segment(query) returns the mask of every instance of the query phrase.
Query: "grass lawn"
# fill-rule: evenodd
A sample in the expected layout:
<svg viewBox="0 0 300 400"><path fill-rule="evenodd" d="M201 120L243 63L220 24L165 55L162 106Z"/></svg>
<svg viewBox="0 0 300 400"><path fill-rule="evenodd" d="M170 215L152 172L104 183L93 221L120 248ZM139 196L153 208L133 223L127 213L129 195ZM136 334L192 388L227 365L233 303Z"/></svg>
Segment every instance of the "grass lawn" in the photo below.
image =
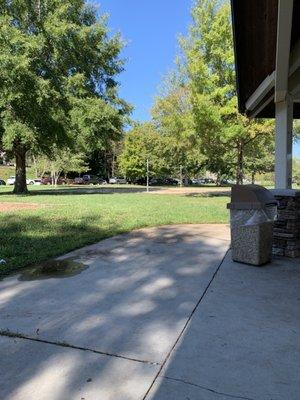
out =
<svg viewBox="0 0 300 400"><path fill-rule="evenodd" d="M226 208L228 197L222 196L211 197L175 195L165 195L141 193L119 193L105 194L94 193L86 194L84 190L79 189L74 193L68 188L58 191L47 188L37 191L38 187L32 190L32 195L24 196L15 196L9 193L12 187L3 187L0 191L0 203L3 209L6 207L19 208L14 210L0 212L0 257L8 262L0 267L3 273L53 257L111 236L137 228L166 224L195 223L225 223L229 220ZM18 209L21 207L33 207L30 209Z"/></svg>

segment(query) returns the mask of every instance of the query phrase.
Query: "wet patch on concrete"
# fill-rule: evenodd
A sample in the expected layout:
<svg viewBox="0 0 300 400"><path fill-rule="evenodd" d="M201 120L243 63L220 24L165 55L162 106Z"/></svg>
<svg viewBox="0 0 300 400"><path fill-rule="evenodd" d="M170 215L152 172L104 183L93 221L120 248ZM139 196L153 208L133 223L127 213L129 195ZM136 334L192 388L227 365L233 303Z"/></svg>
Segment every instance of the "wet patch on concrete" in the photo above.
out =
<svg viewBox="0 0 300 400"><path fill-rule="evenodd" d="M54 278L65 278L77 275L79 274L88 268L88 266L72 259L57 260L53 259L39 263L40 264L26 268L22 271L17 280L23 281L40 280Z"/></svg>

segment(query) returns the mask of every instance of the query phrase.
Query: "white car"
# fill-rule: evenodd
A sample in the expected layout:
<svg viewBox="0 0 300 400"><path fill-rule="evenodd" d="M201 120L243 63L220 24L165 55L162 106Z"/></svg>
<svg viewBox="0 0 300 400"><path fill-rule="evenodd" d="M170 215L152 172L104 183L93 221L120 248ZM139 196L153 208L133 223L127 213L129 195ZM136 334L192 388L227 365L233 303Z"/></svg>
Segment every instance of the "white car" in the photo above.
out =
<svg viewBox="0 0 300 400"><path fill-rule="evenodd" d="M33 182L34 180L34 185L42 185L42 183L41 179L34 179Z"/></svg>
<svg viewBox="0 0 300 400"><path fill-rule="evenodd" d="M15 183L15 176L10 176L7 180L7 184L10 185L14 185ZM35 183L36 182L32 179L26 179L26 184L29 185L34 185Z"/></svg>
<svg viewBox="0 0 300 400"><path fill-rule="evenodd" d="M14 176L10 176L7 180L7 184L10 185L14 185L15 181L15 177Z"/></svg>
<svg viewBox="0 0 300 400"><path fill-rule="evenodd" d="M113 177L109 179L109 184L127 184L127 182L125 178L121 178Z"/></svg>

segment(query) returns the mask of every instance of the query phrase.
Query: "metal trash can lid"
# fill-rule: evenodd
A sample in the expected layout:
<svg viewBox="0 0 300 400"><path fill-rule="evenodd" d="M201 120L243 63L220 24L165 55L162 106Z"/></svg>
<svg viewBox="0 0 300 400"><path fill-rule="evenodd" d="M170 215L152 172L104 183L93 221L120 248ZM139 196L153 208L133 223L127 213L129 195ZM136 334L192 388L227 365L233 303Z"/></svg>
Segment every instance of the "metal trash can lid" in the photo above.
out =
<svg viewBox="0 0 300 400"><path fill-rule="evenodd" d="M273 195L270 191L263 187L259 185L233 185L231 191L231 203L226 204L228 209L241 209L239 210L248 209L263 209L269 206L277 205L277 202Z"/></svg>

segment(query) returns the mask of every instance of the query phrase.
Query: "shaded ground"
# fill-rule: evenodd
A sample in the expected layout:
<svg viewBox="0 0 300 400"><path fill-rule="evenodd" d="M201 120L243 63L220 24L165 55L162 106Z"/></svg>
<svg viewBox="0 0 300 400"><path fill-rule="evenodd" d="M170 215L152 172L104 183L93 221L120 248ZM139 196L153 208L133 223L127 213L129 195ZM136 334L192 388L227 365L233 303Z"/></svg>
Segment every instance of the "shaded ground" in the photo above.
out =
<svg viewBox="0 0 300 400"><path fill-rule="evenodd" d="M48 279L22 279L22 273L0 281L0 376L1 400L12 400L222 400L235 399L252 400L296 400L300 399L299 368L300 346L298 336L300 327L299 314L299 294L300 278L297 260L277 260L265 267L259 268L233 263L230 259L228 226L223 225L182 225L144 229L121 235L70 253L60 259L73 261L88 267L69 277L53 276Z"/></svg>
<svg viewBox="0 0 300 400"><path fill-rule="evenodd" d="M115 194L138 193L146 193L146 187L135 185L105 185L101 186L85 185L71 185L69 186L59 186L55 187L49 186L31 186L28 188L31 195L37 195L46 194L50 195L71 194L83 195L86 194ZM230 187L203 186L201 187L196 186L184 187L178 187L174 186L170 187L164 186L158 187L150 186L148 191L152 194L171 195L179 195L183 196L187 195L220 196L230 196ZM7 187L0 187L0 195L7 195L12 191L12 187L7 186Z"/></svg>

